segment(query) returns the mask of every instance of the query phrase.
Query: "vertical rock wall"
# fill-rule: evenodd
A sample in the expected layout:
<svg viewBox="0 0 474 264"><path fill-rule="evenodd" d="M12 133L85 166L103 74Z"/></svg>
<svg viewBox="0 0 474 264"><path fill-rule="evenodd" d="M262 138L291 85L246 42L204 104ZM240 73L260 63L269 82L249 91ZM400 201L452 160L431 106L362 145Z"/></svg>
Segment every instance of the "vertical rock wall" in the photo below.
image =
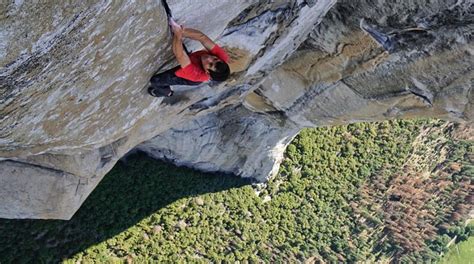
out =
<svg viewBox="0 0 474 264"><path fill-rule="evenodd" d="M4 161L0 161L0 192L1 200L0 217L25 218L70 218L103 176L122 155L116 151L128 141L127 132L158 103L146 98L141 91L150 75L169 54L165 53L168 34L166 27L160 26L166 23L166 15L157 1L149 1L140 5L124 2L100 1L93 3L73 3L69 1L62 3L17 1L0 5L0 36L2 45L0 49L0 121L0 155ZM129 146L121 149L122 154L129 150Z"/></svg>
<svg viewBox="0 0 474 264"><path fill-rule="evenodd" d="M207 171L222 171L264 181L276 173L286 145L304 127L335 125L354 122L425 116L439 117L462 122L472 122L473 48L473 4L470 0L448 1L351 1L347 0L293 1L250 0L240 1L194 1L168 0L176 19L187 26L201 29L229 51L233 76L223 84L204 84L197 87L175 87L175 96L159 100L146 94L149 79L155 71L169 68L175 65L170 48L170 37L165 13L160 1L72 3L30 3L19 1L0 4L0 198L0 218L48 218L69 219L117 160L135 147L155 157ZM192 50L200 49L199 43L185 42Z"/></svg>
<svg viewBox="0 0 474 264"><path fill-rule="evenodd" d="M433 117L472 123L473 50L472 42L473 26L473 4L468 1L436 1L428 5L423 1L412 1L404 3L381 1L338 1L326 15L320 24L313 29L302 44L294 37L307 28L296 22L304 17L304 13L296 15L287 27L294 30L287 35L279 34L280 38L289 37L280 43L287 45L283 49L271 37L269 21L286 13L282 7L276 11L261 11L261 6L256 5L246 12L251 14L262 13L228 29L233 34L225 35L220 40L247 39L248 51L263 46L267 48L259 50L259 57L246 72L245 78L252 86L243 98L242 105L252 113L252 121L262 124L259 128L266 138L287 139L301 128L383 120L396 118ZM263 181L277 173L268 164L254 162L253 153L259 152L268 157L267 161L277 167L284 150L280 141L274 140L273 147L266 142L268 150L262 152L255 144L255 137L241 138L230 146L228 141L208 135L214 145L225 146L225 150L205 148L210 140L202 140L197 136L200 131L193 122L180 126L180 133L170 131L144 143L138 147L156 157L167 159L179 164L206 170L222 170ZM381 43L360 28L361 21L392 41L392 47L387 51L387 43ZM206 117L204 123L218 124L223 127L236 120L222 114ZM189 148L193 148L203 148L203 153L188 152ZM178 142L189 142L189 147L180 149ZM234 149L239 149L237 153L247 159L236 160ZM298 47L295 52L285 53L291 45ZM230 106L219 113L231 112L234 106ZM322 7L312 6L313 13ZM244 128L246 121L237 119ZM290 59L284 60L286 54L291 54ZM252 32L259 32L258 37L253 36ZM202 156L214 158L204 160ZM242 149L237 146L248 146ZM239 44L245 49L245 44Z"/></svg>

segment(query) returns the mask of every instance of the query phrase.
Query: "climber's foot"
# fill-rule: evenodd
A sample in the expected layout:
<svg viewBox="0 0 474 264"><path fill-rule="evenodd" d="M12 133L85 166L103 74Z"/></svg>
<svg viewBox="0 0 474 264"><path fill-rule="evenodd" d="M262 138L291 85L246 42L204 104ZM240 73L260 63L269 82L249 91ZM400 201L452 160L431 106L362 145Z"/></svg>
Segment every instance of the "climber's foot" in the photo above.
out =
<svg viewBox="0 0 474 264"><path fill-rule="evenodd" d="M169 97L173 95L174 91L170 89L165 89L155 88L150 86L148 89L148 92L151 96L156 97Z"/></svg>

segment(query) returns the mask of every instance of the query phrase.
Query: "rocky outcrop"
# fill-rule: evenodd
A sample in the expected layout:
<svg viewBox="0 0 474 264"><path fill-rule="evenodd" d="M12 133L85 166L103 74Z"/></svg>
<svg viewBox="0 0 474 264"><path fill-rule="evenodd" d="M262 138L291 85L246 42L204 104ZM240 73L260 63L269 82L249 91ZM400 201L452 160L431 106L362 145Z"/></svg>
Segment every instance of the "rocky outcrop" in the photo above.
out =
<svg viewBox="0 0 474 264"><path fill-rule="evenodd" d="M259 36L246 42L266 47L247 71L243 79L252 85L241 102L247 111L237 117L232 112L243 112L232 105L218 112L182 125L138 146L142 150L155 157L207 171L224 171L263 181L275 174L286 145L301 128L424 116L441 118L463 122L473 120L472 101L472 29L473 25L472 6L467 3L439 3L421 10L422 2L405 4L384 2L374 6L370 1L362 2L339 1L327 14L319 26L314 27L303 43L296 43L298 50L290 52L291 57L285 60L278 44L269 45L258 41L265 32L257 29L270 27L258 27L270 16L268 11L237 26L233 26L228 32L236 32L240 37L222 36L222 41L239 39L249 26L252 32L261 32ZM360 29L360 23L362 18L372 18L370 27L391 38L393 47L389 52L369 34ZM260 10L258 4L250 13ZM265 64L273 65L267 71ZM285 38L284 43L288 44L291 40ZM272 15L285 13L280 10ZM267 160L256 159L259 155ZM403 19L399 14L407 15ZM277 55L281 56L271 61Z"/></svg>
<svg viewBox="0 0 474 264"><path fill-rule="evenodd" d="M473 121L473 5L470 0L448 1L410 1L406 2L330 0L310 1L217 1L168 0L177 20L187 26L202 29L228 50L232 58L233 78L224 84L204 84L197 88L175 87L175 96L159 100L146 95L147 82L154 72L174 66L165 12L159 1L145 1L138 3L104 1L94 4L69 3L47 4L17 2L0 5L0 121L0 218L50 218L69 219L117 160L134 148L173 162L207 171L220 171L264 181L276 173L285 147L302 128L398 118L437 117L462 122ZM188 46L195 51L200 46L189 41Z"/></svg>
<svg viewBox="0 0 474 264"><path fill-rule="evenodd" d="M167 160L176 164L196 168L203 171L220 171L255 179L259 181L266 181L268 177L277 173L285 148L301 129L292 122L287 122L283 116L262 115L251 111L242 106L229 106L219 111L196 119L191 122L171 129L138 146L137 149L147 153L156 158Z"/></svg>

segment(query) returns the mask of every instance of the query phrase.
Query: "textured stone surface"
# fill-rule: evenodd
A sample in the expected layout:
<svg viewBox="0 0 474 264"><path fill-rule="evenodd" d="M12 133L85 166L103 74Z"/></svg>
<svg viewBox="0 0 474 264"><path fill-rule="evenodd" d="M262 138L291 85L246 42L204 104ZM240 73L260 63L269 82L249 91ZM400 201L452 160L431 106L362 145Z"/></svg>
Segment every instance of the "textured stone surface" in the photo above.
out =
<svg viewBox="0 0 474 264"><path fill-rule="evenodd" d="M268 176L277 173L285 148L300 130L291 122L286 122L283 117L279 118L274 116L260 115L252 112L241 106L228 107L218 112L210 114L194 120L189 124L176 127L138 146L137 149L148 153L153 157L170 161L177 164L196 168L200 170L212 172L217 171L239 175L243 177L253 178L258 181L265 181Z"/></svg>
<svg viewBox="0 0 474 264"><path fill-rule="evenodd" d="M70 218L117 160L135 147L155 157L207 171L222 171L264 181L276 173L286 145L302 128L398 118L429 116L472 123L474 112L472 108L474 7L471 0L441 1L351 1L347 0L291 1L217 1L168 0L175 18L187 26L201 29L227 48L232 58L231 67L234 73L228 82L221 84L203 84L197 88L176 87L173 98L153 99L144 92L153 72L174 66L165 12L159 1L99 1L95 3L30 3L19 1L0 4L0 177L0 218ZM383 37L377 42L360 28L362 18L364 28L373 29ZM185 42L192 50L200 48L196 42Z"/></svg>
<svg viewBox="0 0 474 264"><path fill-rule="evenodd" d="M267 31L259 30L261 24L269 23L269 13L276 17L284 13L281 8L247 20L245 26L239 25L229 28L229 32L238 32L239 37L223 36L222 41L239 39L249 27L261 34L246 37L240 48L254 50L255 45L267 47L260 51L259 57L246 73L245 80L252 84L252 88L246 93L242 103L250 111L263 114L256 117L262 125L260 133L265 132L265 138L274 138L274 159L268 161L278 165L278 158L284 150L276 139L290 137L294 128L336 125L356 122L385 120L395 118L436 117L463 122L473 120L472 101L473 70L472 43L473 24L472 5L466 1L447 2L441 1L425 7L425 2L395 3L363 1L339 1L326 15L321 24L313 29L306 41L281 65L281 60L269 61L278 45L263 44ZM239 139L231 148L228 141L220 139L220 131L211 134L211 141L198 138L199 130L194 121L179 127L180 134L170 131L142 144L138 147L155 157L168 159L178 164L208 170L223 170L262 181L273 175L270 168L252 160L254 151L237 146L255 146L255 137L240 137L238 132L229 134ZM362 18L376 18L380 21L370 21L381 32L388 33L400 42L389 54L371 37L358 27ZM228 118L225 110L198 120L204 129L218 125L222 127L234 122L234 118ZM252 75L252 67L264 68L265 63L273 63L270 71ZM212 146L225 146L225 150L213 148L210 154L207 148L210 141ZM421 26L425 27L424 34L410 29ZM237 154L249 158L244 161L234 159ZM260 6L256 5L250 13L259 13ZM200 145L201 153L195 152L196 144ZM252 130L245 132L253 136L256 132ZM265 126L270 120L274 120L270 126ZM397 17L405 12L407 16ZM180 142L187 142L184 148ZM241 120L243 128L246 121ZM228 165L232 161L233 169Z"/></svg>
<svg viewBox="0 0 474 264"><path fill-rule="evenodd" d="M157 26L166 23L164 12L156 0L139 6L120 2L103 1L94 5L65 3L61 4L47 4L23 3L18 6L8 6L5 12L9 15L2 17L2 41L7 43L5 54L0 60L2 67L0 72L2 88L1 101L2 106L0 136L2 140L0 146L0 156L9 157L36 154L44 152L61 153L68 149L70 153L80 153L75 149L93 149L110 143L122 137L125 131L130 130L135 122L148 113L154 104L152 100L143 100L140 87L145 86L147 77L154 71L163 55L166 47L159 42L166 43L167 32L165 27Z"/></svg>
<svg viewBox="0 0 474 264"><path fill-rule="evenodd" d="M88 179L80 177L57 170L10 161L2 161L0 164L0 183L2 187L2 202L0 206L1 213L11 218L58 218L58 216L72 216L77 209L72 205L80 203L86 198L101 179L97 177Z"/></svg>

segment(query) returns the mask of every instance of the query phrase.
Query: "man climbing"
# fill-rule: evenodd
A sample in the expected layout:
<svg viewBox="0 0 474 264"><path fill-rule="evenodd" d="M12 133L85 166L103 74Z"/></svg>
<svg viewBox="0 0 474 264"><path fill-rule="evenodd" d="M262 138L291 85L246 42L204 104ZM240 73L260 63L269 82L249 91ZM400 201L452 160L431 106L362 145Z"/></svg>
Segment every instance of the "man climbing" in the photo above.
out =
<svg viewBox="0 0 474 264"><path fill-rule="evenodd" d="M189 28L184 28L177 24L170 16L169 20L173 35L172 50L180 66L159 74L155 74L151 79L151 85L148 89L148 93L155 97L168 97L173 95L173 91L169 86L176 85L198 85L203 82L206 82L211 80L219 82L225 81L230 76L230 70L228 65L229 57L223 49L203 33L195 29ZM188 55L182 41L183 37L199 41L206 48Z"/></svg>

